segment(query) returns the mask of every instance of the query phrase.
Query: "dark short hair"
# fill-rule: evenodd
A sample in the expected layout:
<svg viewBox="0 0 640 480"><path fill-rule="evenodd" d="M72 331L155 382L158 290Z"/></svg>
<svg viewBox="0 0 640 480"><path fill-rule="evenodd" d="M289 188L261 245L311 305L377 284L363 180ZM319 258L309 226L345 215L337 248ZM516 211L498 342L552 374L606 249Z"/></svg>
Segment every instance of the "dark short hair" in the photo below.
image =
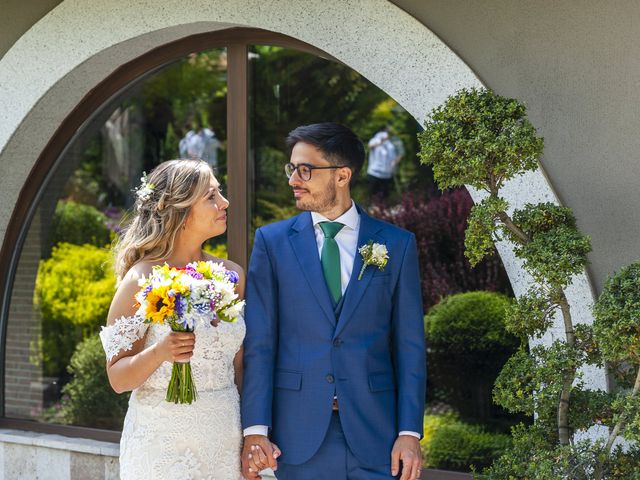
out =
<svg viewBox="0 0 640 480"><path fill-rule="evenodd" d="M332 165L344 165L349 167L352 172L352 184L357 176L364 162L364 157L365 153L363 143L352 130L345 126L337 123L329 122L313 124L297 127L289 133L286 140L287 145L291 150L299 142L306 143L315 146Z"/></svg>

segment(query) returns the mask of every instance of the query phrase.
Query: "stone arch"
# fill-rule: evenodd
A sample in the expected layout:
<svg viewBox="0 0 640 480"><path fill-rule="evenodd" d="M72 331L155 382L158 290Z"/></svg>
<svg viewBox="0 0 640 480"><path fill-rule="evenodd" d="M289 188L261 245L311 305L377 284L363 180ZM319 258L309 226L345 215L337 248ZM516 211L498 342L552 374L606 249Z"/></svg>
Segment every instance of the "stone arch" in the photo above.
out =
<svg viewBox="0 0 640 480"><path fill-rule="evenodd" d="M87 3L80 0L65 0L37 23L18 40L0 61L0 201L5 206L0 212L0 237L2 241L3 258L9 258L15 247L5 240L14 209L37 161L61 123L93 88L119 67L150 50L191 35L234 27L252 27L285 34L320 49L359 72L396 100L420 122L448 96L463 87L481 87L482 83L470 68L427 27L387 0L368 0L366 7L359 1L317 0L298 2L291 0L253 0L241 2L227 2L223 0L168 0L159 7L155 2L129 1ZM543 171L539 170L509 183L503 192L513 209L530 202L559 201ZM591 322L589 307L594 300L591 285L586 273L576 278L568 293L574 317ZM498 249L516 294L524 293L530 282L508 244L499 244ZM588 371L585 379L592 388L606 388L605 374L600 370ZM550 330L543 340L547 341L564 333L560 325ZM475 202L482 198L480 191L469 190Z"/></svg>

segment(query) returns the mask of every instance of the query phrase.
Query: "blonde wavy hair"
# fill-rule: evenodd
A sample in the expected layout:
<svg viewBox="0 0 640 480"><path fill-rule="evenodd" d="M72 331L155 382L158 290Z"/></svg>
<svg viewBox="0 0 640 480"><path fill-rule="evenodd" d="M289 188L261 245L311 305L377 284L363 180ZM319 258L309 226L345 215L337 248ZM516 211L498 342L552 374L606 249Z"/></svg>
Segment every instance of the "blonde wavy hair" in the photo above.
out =
<svg viewBox="0 0 640 480"><path fill-rule="evenodd" d="M113 246L115 271L119 281L123 279L125 275L134 264L142 260L163 260L172 254L176 236L180 228L184 225L192 205L206 194L210 188L211 180L215 178L211 167L203 160L168 160L157 166L146 178L147 185L151 187L146 195L137 195L133 217Z"/></svg>

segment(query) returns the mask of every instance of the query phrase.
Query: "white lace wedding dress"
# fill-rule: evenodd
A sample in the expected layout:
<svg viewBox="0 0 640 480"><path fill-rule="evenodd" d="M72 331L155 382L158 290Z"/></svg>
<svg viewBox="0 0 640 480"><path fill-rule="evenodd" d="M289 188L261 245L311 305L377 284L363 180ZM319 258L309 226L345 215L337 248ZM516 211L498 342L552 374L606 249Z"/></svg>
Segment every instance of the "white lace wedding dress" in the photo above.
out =
<svg viewBox="0 0 640 480"><path fill-rule="evenodd" d="M165 401L166 390L171 376L172 364L166 361L138 388L132 392L123 428L120 447L120 474L122 480L160 479L175 480L241 480L240 453L242 440L238 393L234 380L233 360L244 339L245 325L241 316L235 323L221 322L215 327L210 324L208 318L199 318L195 330L196 341L191 362L194 382L197 390L197 400L190 404L176 404ZM141 317L120 318L112 326L104 327L100 335L108 358L112 358L121 350L129 349L135 340L147 333L145 347L154 344L169 330L168 326L143 323Z"/></svg>

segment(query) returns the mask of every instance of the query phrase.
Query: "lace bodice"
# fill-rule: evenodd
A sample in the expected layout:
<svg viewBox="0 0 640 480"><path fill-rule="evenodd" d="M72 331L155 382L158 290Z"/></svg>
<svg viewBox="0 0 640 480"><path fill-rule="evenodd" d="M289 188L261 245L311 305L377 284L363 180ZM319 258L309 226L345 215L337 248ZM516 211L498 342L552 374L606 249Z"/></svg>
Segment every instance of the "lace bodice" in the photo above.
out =
<svg viewBox="0 0 640 480"><path fill-rule="evenodd" d="M172 362L164 362L140 387L133 391L124 423L120 451L120 474L122 480L155 479L188 480L240 480L240 452L242 437L240 426L239 397L234 381L233 361L243 342L245 331L244 319L240 317L233 323L221 322L214 328L207 317L199 317L196 322L194 354L190 361L198 398L191 404L173 404L165 400L166 390L171 376ZM101 336L107 357L131 349L134 342L146 334L145 347L151 346L170 330L169 326L143 323L140 317L122 317L111 326L103 328Z"/></svg>
<svg viewBox="0 0 640 480"><path fill-rule="evenodd" d="M244 321L241 317L234 323L221 322L215 327L211 324L208 318L199 318L195 331L196 341L191 362L193 377L198 392L224 389L234 386L234 374L233 361L243 342L245 331ZM166 361L161 367L157 369L139 389L139 394L156 389L162 390L164 395L171 376L172 364ZM144 347L152 345L171 330L167 325L150 325Z"/></svg>
<svg viewBox="0 0 640 480"><path fill-rule="evenodd" d="M211 325L209 316L197 316L195 332L196 342L191 362L194 381L198 391L217 390L230 387L234 385L233 361L243 342L245 331L245 326L242 316L234 323L221 322L216 326ZM103 328L100 334L105 351L109 360L114 357L121 351L130 350L134 342L140 338L146 333L145 348L157 343L163 336L170 332L170 328L165 325L153 324L145 324L140 316L119 318L112 326ZM155 389L165 391L171 376L172 363L164 362L148 379L145 383L137 389L139 393L148 392Z"/></svg>

